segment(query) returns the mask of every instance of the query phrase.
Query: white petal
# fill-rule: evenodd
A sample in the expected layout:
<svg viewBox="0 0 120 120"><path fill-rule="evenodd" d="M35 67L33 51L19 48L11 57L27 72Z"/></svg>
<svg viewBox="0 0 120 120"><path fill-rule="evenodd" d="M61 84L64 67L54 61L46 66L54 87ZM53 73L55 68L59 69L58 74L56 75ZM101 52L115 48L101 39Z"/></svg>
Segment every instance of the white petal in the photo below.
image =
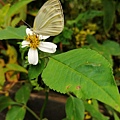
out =
<svg viewBox="0 0 120 120"><path fill-rule="evenodd" d="M31 64L36 65L38 62L38 53L37 49L30 48L28 52L28 62Z"/></svg>
<svg viewBox="0 0 120 120"><path fill-rule="evenodd" d="M47 36L39 35L39 39L41 40L49 38L51 36Z"/></svg>
<svg viewBox="0 0 120 120"><path fill-rule="evenodd" d="M29 35L33 35L33 31L31 29L27 28L26 29L26 34Z"/></svg>
<svg viewBox="0 0 120 120"><path fill-rule="evenodd" d="M56 51L57 45L53 43L49 42L40 42L40 46L39 44L38 49L39 49L44 52L50 53L54 53Z"/></svg>
<svg viewBox="0 0 120 120"><path fill-rule="evenodd" d="M27 47L25 46L29 46L30 42L25 40L23 41L22 42L22 48Z"/></svg>

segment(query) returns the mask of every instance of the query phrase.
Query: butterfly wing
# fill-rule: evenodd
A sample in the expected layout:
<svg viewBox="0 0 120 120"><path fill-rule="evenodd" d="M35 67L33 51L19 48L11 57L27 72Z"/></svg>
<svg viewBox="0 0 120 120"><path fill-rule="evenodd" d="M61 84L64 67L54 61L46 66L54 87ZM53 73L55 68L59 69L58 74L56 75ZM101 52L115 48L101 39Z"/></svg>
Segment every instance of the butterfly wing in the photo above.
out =
<svg viewBox="0 0 120 120"><path fill-rule="evenodd" d="M59 1L60 0L48 0L41 8L38 13L36 17L35 18L33 26L33 31L38 34L40 34L46 36L53 36L57 35L63 30L64 24L64 19L62 7Z"/></svg>

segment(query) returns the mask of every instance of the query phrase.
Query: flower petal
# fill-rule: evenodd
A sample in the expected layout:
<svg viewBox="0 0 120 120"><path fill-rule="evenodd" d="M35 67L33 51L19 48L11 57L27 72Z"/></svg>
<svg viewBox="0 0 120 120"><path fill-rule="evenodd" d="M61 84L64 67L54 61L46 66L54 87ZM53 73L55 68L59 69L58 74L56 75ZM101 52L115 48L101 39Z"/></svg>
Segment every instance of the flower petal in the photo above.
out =
<svg viewBox="0 0 120 120"><path fill-rule="evenodd" d="M37 49L30 48L28 52L28 62L31 64L36 65L38 62L38 53Z"/></svg>
<svg viewBox="0 0 120 120"><path fill-rule="evenodd" d="M26 34L29 35L33 35L33 31L31 29L27 28L26 29Z"/></svg>
<svg viewBox="0 0 120 120"><path fill-rule="evenodd" d="M39 35L39 39L41 40L49 38L51 36L47 36Z"/></svg>
<svg viewBox="0 0 120 120"><path fill-rule="evenodd" d="M21 47L23 48L27 46L29 46L30 42L25 40L24 41L23 40L21 44L23 45Z"/></svg>
<svg viewBox="0 0 120 120"><path fill-rule="evenodd" d="M50 53L54 53L56 51L57 45L53 43L49 42L40 42L40 46L39 44L38 49L44 52Z"/></svg>

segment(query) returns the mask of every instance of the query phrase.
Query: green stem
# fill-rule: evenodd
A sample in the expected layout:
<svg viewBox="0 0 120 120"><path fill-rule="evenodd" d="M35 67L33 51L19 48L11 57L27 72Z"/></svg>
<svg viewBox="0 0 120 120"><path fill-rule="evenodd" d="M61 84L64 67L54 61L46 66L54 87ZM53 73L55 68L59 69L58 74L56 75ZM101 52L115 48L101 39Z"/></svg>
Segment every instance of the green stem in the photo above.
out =
<svg viewBox="0 0 120 120"><path fill-rule="evenodd" d="M42 108L40 112L40 120L42 120L44 111L46 107L48 100L48 95L49 91L47 89L45 95L46 97L43 104Z"/></svg>
<svg viewBox="0 0 120 120"><path fill-rule="evenodd" d="M25 106L28 111L38 120L40 120L40 118L36 115L34 111L32 111L29 107Z"/></svg>

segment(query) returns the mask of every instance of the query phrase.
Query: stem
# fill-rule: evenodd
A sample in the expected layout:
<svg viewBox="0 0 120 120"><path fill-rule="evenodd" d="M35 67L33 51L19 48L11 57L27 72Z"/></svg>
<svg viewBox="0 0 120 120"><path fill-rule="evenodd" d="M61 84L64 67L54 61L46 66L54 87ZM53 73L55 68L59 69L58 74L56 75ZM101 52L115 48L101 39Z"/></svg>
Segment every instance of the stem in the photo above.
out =
<svg viewBox="0 0 120 120"><path fill-rule="evenodd" d="M40 120L40 118L36 115L34 111L32 111L29 107L25 106L28 111L38 120Z"/></svg>
<svg viewBox="0 0 120 120"><path fill-rule="evenodd" d="M40 120L42 120L44 111L46 107L48 100L48 95L49 91L47 90L46 89L45 95L46 97L43 104L42 108L40 112Z"/></svg>

